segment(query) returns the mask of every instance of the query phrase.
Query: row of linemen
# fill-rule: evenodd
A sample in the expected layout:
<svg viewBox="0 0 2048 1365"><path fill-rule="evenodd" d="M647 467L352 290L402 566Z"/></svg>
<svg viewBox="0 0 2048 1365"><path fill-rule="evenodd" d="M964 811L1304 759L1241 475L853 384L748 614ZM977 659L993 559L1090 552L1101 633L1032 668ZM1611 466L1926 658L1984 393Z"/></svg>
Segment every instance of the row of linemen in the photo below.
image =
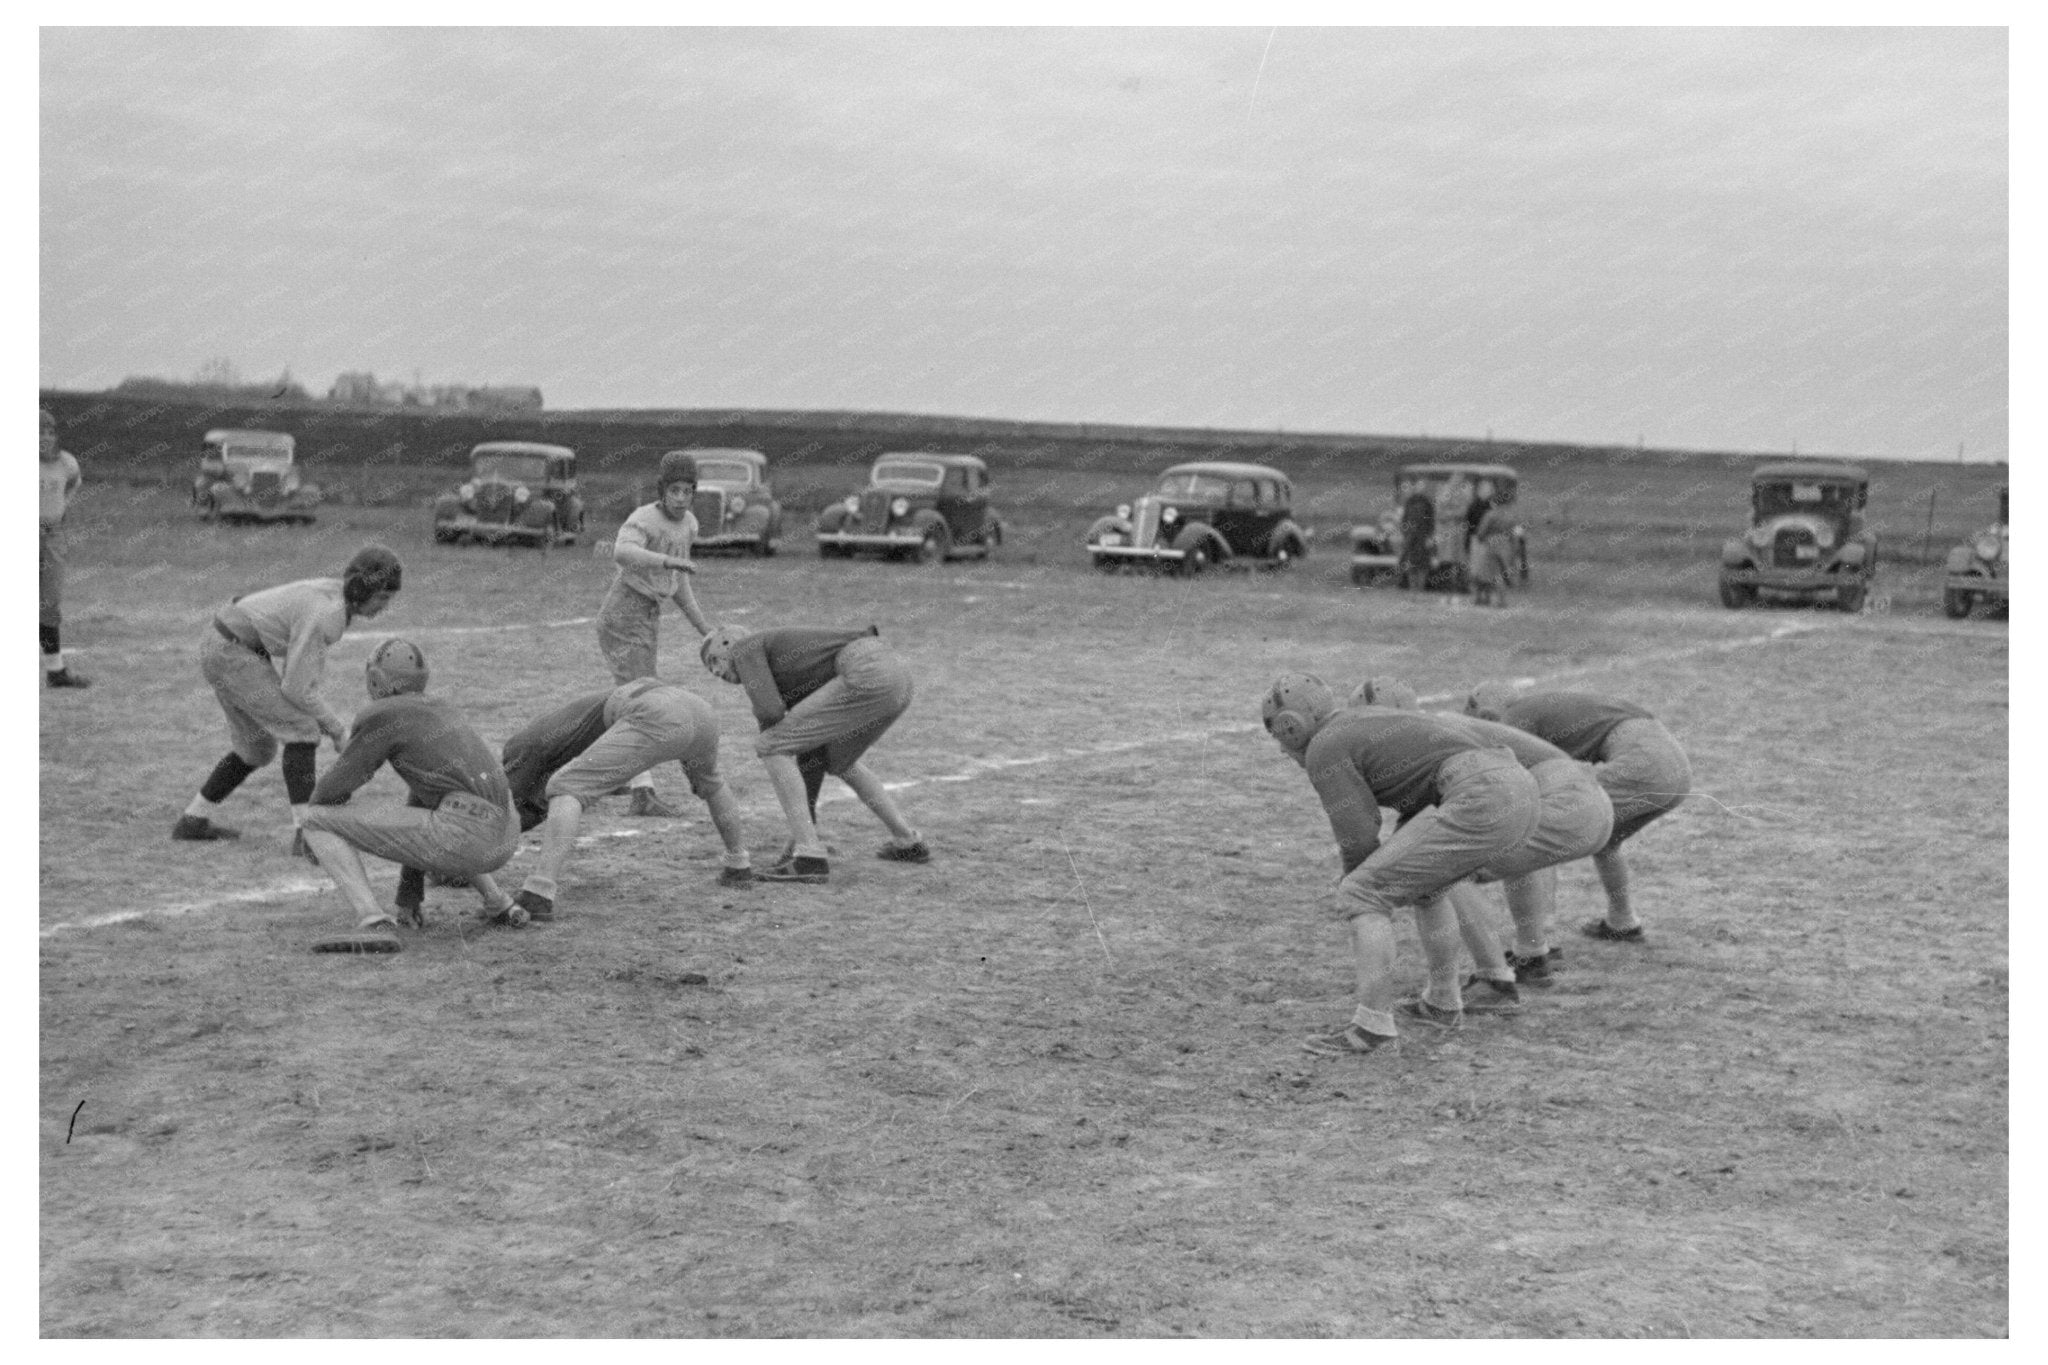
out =
<svg viewBox="0 0 2048 1365"><path fill-rule="evenodd" d="M1690 765L1676 739L1645 710L1623 701L1579 692L1521 695L1506 684L1486 683L1469 695L1464 715L1421 714L1412 689L1394 679L1368 679L1340 706L1330 685L1311 674L1278 677L1261 705L1264 726L1286 754L1304 768L1326 810L1343 862L1337 900L1352 931L1359 1004L1345 1028L1307 1039L1310 1051L1336 1055L1385 1054L1398 1039L1397 1016L1436 1029L1456 1027L1467 1012L1511 1012L1521 1009L1521 984L1550 985L1558 952L1549 942L1559 864L1591 856L1608 895L1608 915L1583 926L1594 939L1640 943L1645 936L1631 904L1622 843L1678 804L1690 790ZM1418 998L1395 999L1393 914L1411 905L1428 967L1428 984ZM1486 918L1478 883L1503 881L1516 947L1504 952ZM1393 808L1401 821L1390 838L1380 839L1381 808ZM1464 977L1460 948L1469 953L1476 972Z"/></svg>
<svg viewBox="0 0 2048 1365"><path fill-rule="evenodd" d="M174 840L211 841L238 835L216 819L222 801L282 748L284 777L295 828L294 849L333 874L359 916L358 934L330 943L372 952L396 949L395 919L375 906L359 856L366 850L405 864L397 909L408 922L419 923L425 873L474 884L484 898L487 922L511 924L553 918L559 868L574 840L585 802L627 785L635 815L675 815L652 789L651 768L676 758L727 845L724 882L829 880L829 864L814 819L825 774L840 776L889 829L883 859L922 864L930 852L860 757L907 708L913 691L909 673L874 631L795 628L748 633L711 625L694 597L696 461L685 452L669 452L659 462L656 500L630 512L613 539L615 574L598 610L596 639L617 687L577 698L536 721L494 757L447 706L425 696L425 656L405 641L386 641L367 669L372 706L346 726L319 695L326 653L354 621L380 615L401 587L402 567L384 546L365 546L337 579L308 579L240 597L216 614L201 666L227 718L232 744L173 828ZM744 687L763 734L755 742L789 826L789 842L774 865L756 872L740 839L737 812L716 771L716 724L702 699L657 677L658 625L663 602L672 602L703 637L699 657L712 674ZM411 804L401 817L368 817L335 810L386 761L406 779ZM519 830L545 822L541 868L514 897L504 897L490 877L509 857ZM314 758L323 733L342 753L334 769L315 783Z"/></svg>
<svg viewBox="0 0 2048 1365"><path fill-rule="evenodd" d="M675 760L708 810L726 851L720 884L739 887L756 879L823 882L826 870L807 868L794 850L814 834L815 785L797 787L797 810L810 834L792 827L789 847L775 868L752 870L736 803L718 771L718 723L708 703L686 688L650 676L576 698L531 722L494 754L446 698L427 695L428 667L422 650L401 638L382 641L365 666L369 705L346 726L334 715L311 719L286 696L294 662L275 669L269 640L315 635L323 616L339 626L380 614L399 589L403 572L391 551L373 545L356 554L340 578L305 580L247 595L217 614L201 665L228 719L233 744L172 831L177 840L207 841L238 837L214 819L221 801L283 746L286 760L310 763L315 743L303 731L327 730L341 755L294 809L304 850L333 878L357 917L355 932L315 945L325 951L397 951L400 921L421 927L426 875L470 884L482 898L484 923L514 926L554 918L559 874L577 835L584 805L659 764ZM799 761L814 774L840 776L891 830L879 856L890 861L925 863L930 852L861 757L907 708L913 692L909 673L874 631L794 627L745 634L722 628L705 641L700 654L709 672L746 687L762 730L756 752ZM513 855L521 832L543 825L540 864L514 897L502 892L492 877ZM346 803L387 762L406 784L409 804L398 810L351 810ZM364 853L402 865L395 915L380 907L370 886Z"/></svg>

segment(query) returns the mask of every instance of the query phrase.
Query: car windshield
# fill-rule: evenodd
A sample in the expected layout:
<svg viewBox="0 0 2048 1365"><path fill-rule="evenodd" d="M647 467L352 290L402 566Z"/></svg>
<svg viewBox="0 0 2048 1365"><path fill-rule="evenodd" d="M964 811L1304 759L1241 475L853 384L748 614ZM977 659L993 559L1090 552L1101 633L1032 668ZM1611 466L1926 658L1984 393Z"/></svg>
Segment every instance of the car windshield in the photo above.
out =
<svg viewBox="0 0 2048 1365"><path fill-rule="evenodd" d="M872 478L875 483L890 482L912 483L937 488L944 480L944 466L922 461L886 460L877 463L873 469Z"/></svg>
<svg viewBox="0 0 2048 1365"><path fill-rule="evenodd" d="M478 479L493 479L510 482L538 483L545 479L547 462L546 456L511 452L478 452L473 457L474 476Z"/></svg>
<svg viewBox="0 0 2048 1365"><path fill-rule="evenodd" d="M695 459L699 481L705 483L715 482L720 483L747 484L752 483L754 466L750 462L733 459L711 459L700 456Z"/></svg>
<svg viewBox="0 0 2048 1365"><path fill-rule="evenodd" d="M1183 471L1169 473L1162 478L1157 490L1159 495L1180 500L1222 504L1229 492L1232 481L1210 474Z"/></svg>
<svg viewBox="0 0 2048 1365"><path fill-rule="evenodd" d="M1770 517L1799 512L1815 513L1837 517L1846 514L1855 501L1856 487L1851 484L1813 480L1761 481L1754 486L1753 506L1757 516Z"/></svg>
<svg viewBox="0 0 2048 1365"><path fill-rule="evenodd" d="M290 469L294 460L291 453L274 449L228 446L222 452L225 464L232 470L243 472L282 472Z"/></svg>

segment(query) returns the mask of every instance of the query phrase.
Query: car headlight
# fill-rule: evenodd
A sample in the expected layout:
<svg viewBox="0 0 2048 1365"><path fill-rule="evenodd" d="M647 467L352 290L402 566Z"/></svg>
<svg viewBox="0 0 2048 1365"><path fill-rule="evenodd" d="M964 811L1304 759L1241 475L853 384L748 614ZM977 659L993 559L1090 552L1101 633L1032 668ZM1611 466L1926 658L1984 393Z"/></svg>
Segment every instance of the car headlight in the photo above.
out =
<svg viewBox="0 0 2048 1365"><path fill-rule="evenodd" d="M845 510L850 514L856 514L859 510L859 499L857 495L850 495L844 501L843 505Z"/></svg>
<svg viewBox="0 0 2048 1365"><path fill-rule="evenodd" d="M735 496L731 501L730 508L731 512L735 515L742 513L747 508L746 500L740 496Z"/></svg>
<svg viewBox="0 0 2048 1365"><path fill-rule="evenodd" d="M1830 548L1834 542L1834 532L1832 527L1824 524L1816 530L1816 541L1819 547L1823 549Z"/></svg>
<svg viewBox="0 0 2048 1365"><path fill-rule="evenodd" d="M515 486L513 497L516 504L522 505L529 501L532 495L529 489L524 484Z"/></svg>
<svg viewBox="0 0 2048 1365"><path fill-rule="evenodd" d="M1131 515L1131 505L1127 503L1123 503L1116 506L1115 515L1121 520L1128 520Z"/></svg>
<svg viewBox="0 0 2048 1365"><path fill-rule="evenodd" d="M908 513L910 505L906 497L898 496L890 504L890 512L892 516L900 518Z"/></svg>
<svg viewBox="0 0 2048 1365"><path fill-rule="evenodd" d="M1978 537L1973 546L1974 552L1979 559L1992 562L1997 559L2000 547L1999 539L1993 535L1986 534Z"/></svg>
<svg viewBox="0 0 2048 1365"><path fill-rule="evenodd" d="M1169 525L1173 524L1179 520L1177 509L1168 506L1161 512L1161 523Z"/></svg>
<svg viewBox="0 0 2048 1365"><path fill-rule="evenodd" d="M477 485L472 481L461 485L458 490L458 494L464 502L474 501L477 491Z"/></svg>

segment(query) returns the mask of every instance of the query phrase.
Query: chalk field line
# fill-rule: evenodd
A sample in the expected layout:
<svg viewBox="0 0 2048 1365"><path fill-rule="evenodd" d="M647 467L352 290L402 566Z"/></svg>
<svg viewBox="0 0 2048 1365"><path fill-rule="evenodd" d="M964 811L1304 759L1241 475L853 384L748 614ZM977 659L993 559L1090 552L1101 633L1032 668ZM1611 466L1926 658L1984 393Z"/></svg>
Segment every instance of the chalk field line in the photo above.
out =
<svg viewBox="0 0 2048 1365"><path fill-rule="evenodd" d="M903 791L926 785L965 783L993 774L1067 760L1088 759L1172 743L1205 743L1218 738L1257 731L1260 725L1248 722L1203 729L1173 731L1141 738L1062 748L1031 755L974 759L959 771L883 783L888 791ZM1518 687L1527 687L1631 667L1767 645L1798 636L1840 628L1838 623L1790 622L1763 634L1620 657L1545 674L1510 679ZM66 931L102 928L146 918L169 918L232 906L330 890L330 883L300 877L201 900L180 902L41 927L42 939ZM649 831L626 829L581 836L576 843L583 847L602 839L641 837ZM1435 693L1419 698L1423 704L1440 705L1463 702L1463 693ZM820 806L856 799L851 792L837 787L820 794ZM535 628L530 626L443 628L450 633ZM742 808L749 813L767 813L767 804L756 802ZM587 623L590 617L571 621L542 623L544 627Z"/></svg>

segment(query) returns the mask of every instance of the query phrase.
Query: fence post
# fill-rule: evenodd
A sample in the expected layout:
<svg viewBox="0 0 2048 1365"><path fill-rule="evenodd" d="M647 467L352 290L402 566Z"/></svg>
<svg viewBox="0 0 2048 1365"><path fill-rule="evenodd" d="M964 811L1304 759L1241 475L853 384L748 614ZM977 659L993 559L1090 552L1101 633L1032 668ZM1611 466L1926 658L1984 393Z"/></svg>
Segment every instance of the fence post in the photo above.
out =
<svg viewBox="0 0 2048 1365"><path fill-rule="evenodd" d="M1923 547L1920 563L1927 563L1931 545L1931 539L1935 508L1938 497L1938 486L1931 489L1925 534L1923 538Z"/></svg>

